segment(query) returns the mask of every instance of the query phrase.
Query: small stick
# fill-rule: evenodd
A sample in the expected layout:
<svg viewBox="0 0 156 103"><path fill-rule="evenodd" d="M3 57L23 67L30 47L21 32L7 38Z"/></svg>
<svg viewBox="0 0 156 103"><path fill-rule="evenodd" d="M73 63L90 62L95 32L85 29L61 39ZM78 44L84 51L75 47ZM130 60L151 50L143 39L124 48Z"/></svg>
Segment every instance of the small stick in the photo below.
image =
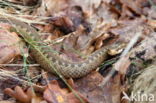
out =
<svg viewBox="0 0 156 103"><path fill-rule="evenodd" d="M136 34L129 43L123 52L122 55L120 56L119 62L120 60L123 59L125 56L128 55L128 52L130 51L131 48L135 45L135 44L138 41L139 38L142 34L141 30L140 32L136 33ZM105 86L108 81L111 79L112 76L115 74L115 72L119 70L119 68L114 68L114 66L113 66L113 69L108 73L107 77L102 81L102 83L101 82L99 86L102 87ZM142 29L141 29L142 30Z"/></svg>

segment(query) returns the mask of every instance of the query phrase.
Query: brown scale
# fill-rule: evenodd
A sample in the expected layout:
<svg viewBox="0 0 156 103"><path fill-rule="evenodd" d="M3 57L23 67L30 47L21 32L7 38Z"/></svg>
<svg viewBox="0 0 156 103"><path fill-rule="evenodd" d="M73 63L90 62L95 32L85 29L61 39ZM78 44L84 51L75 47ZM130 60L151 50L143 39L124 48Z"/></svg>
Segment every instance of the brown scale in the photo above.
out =
<svg viewBox="0 0 156 103"><path fill-rule="evenodd" d="M45 51L45 47L44 49L40 48L46 45L42 45L41 43L38 45L37 43L41 41L38 35L37 31L30 26L25 23L21 22L17 20L11 19L10 18L7 19L0 17L0 21L3 22L11 24L16 27L16 28L19 33L30 46L32 46L31 49L32 54L35 59L44 69L49 71L50 72L55 73L54 69L55 69L65 77L67 78L71 77L72 78L79 78L86 75L87 74L98 67L106 58L107 54L106 51L107 51L106 47L104 47L96 51L92 54L85 60L81 62L71 62L63 59L56 55L52 52L48 52L48 53ZM34 47L34 45L38 46L39 47ZM35 39L35 43L33 40ZM47 47L48 49L51 47ZM33 44L30 43L34 42ZM46 55L47 53L47 56L44 55ZM9 22L8 20L9 19Z"/></svg>

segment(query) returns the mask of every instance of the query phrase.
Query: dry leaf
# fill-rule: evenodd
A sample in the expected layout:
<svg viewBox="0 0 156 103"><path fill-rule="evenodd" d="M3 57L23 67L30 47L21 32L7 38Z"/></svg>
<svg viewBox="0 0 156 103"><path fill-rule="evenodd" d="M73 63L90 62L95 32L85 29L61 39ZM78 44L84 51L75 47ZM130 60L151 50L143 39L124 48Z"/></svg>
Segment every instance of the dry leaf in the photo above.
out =
<svg viewBox="0 0 156 103"><path fill-rule="evenodd" d="M149 59L154 59L156 56L156 41L155 43L156 39L156 33L154 32L149 35L145 37L145 39L132 50L131 53L130 57L133 58L138 58L144 61L151 60Z"/></svg>
<svg viewBox="0 0 156 103"><path fill-rule="evenodd" d="M5 100L7 101L0 101L0 103L16 103L13 101L9 101Z"/></svg>
<svg viewBox="0 0 156 103"><path fill-rule="evenodd" d="M151 28L156 28L156 20L148 20L147 24L151 26L153 27Z"/></svg>
<svg viewBox="0 0 156 103"><path fill-rule="evenodd" d="M111 36L108 34L104 34L102 35L95 40L96 41L95 46L96 50L101 48L103 45L103 41L109 38Z"/></svg>
<svg viewBox="0 0 156 103"><path fill-rule="evenodd" d="M145 19L135 18L137 19L131 20L122 20L117 22L119 22L119 26L118 26L115 28L110 29L109 31L114 34L117 35L119 35L119 37L118 41L124 43L122 42L126 43L130 43L129 42L134 36L135 35L139 32L142 32L142 39L144 35L148 35L151 31L151 29L146 23Z"/></svg>
<svg viewBox="0 0 156 103"><path fill-rule="evenodd" d="M21 41L21 40L17 35L16 33L12 33L7 30L9 27L9 25L1 23L0 28L1 26L0 33L0 64L5 63L7 63L13 59L17 56L19 56L21 53L21 51L23 44Z"/></svg>
<svg viewBox="0 0 156 103"><path fill-rule="evenodd" d="M123 57L117 61L114 65L114 69L118 71L120 72L118 73L125 75L127 72L127 70L131 63L129 59L129 56L125 56Z"/></svg>
<svg viewBox="0 0 156 103"><path fill-rule="evenodd" d="M50 84L48 84L47 88L44 92L44 99L48 101L50 103L81 103L79 99L73 94L75 93L70 92L66 89L64 89L60 88L60 87L57 81L53 80ZM87 101L81 94L74 90L77 95L86 103Z"/></svg>
<svg viewBox="0 0 156 103"><path fill-rule="evenodd" d="M141 15L143 12L144 11L142 11L145 4L146 2L147 4L147 0L135 0L137 1L129 0L120 0L120 2L124 5L128 7L136 13Z"/></svg>
<svg viewBox="0 0 156 103"><path fill-rule="evenodd" d="M82 78L76 81L75 82L75 88L88 99L89 103L120 103L120 98L121 92L120 88L121 88L120 80L120 76L118 75L113 78L109 81L105 87L100 87L99 84L105 79L97 72L91 72L90 74L85 77Z"/></svg>
<svg viewBox="0 0 156 103"><path fill-rule="evenodd" d="M5 93L10 96L13 97L17 100L23 103L39 103L39 102L43 100L41 98L36 96L36 94L35 94L33 89L31 87L26 90L28 91L24 92L24 91L21 87L17 86L16 86L14 90L10 89L11 88L7 88L4 90L4 94Z"/></svg>
<svg viewBox="0 0 156 103"><path fill-rule="evenodd" d="M51 15L57 13L61 11L69 6L68 1L69 0L42 0L41 6L36 10L38 11L34 11L34 15L42 16L46 16Z"/></svg>
<svg viewBox="0 0 156 103"><path fill-rule="evenodd" d="M10 96L15 98L21 102L24 103L30 103L31 99L30 97L32 96L27 95L22 89L21 87L17 86L16 85L15 90L9 89L11 88L6 88L4 91L4 93Z"/></svg>
<svg viewBox="0 0 156 103"><path fill-rule="evenodd" d="M71 0L71 3L74 5L80 5L85 11L94 12L92 10L94 9L91 7L93 7L97 8L100 4L102 0L84 0L86 1L82 0Z"/></svg>

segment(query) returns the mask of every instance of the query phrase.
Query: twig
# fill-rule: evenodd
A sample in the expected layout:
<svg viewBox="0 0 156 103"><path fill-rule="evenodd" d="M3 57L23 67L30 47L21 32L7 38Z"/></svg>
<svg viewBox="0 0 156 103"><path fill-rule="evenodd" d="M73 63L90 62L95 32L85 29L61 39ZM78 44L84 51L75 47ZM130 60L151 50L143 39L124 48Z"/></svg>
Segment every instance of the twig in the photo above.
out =
<svg viewBox="0 0 156 103"><path fill-rule="evenodd" d="M16 16L11 14L7 13L7 11L3 9L0 9L0 14L1 12L0 16L11 18L24 22L28 23L29 24L33 24L31 23L36 24L41 24L46 25L46 23L44 22L42 22L36 19L35 20L31 20L20 17L17 15ZM21 16L21 15L20 14L20 16Z"/></svg>
<svg viewBox="0 0 156 103"><path fill-rule="evenodd" d="M120 56L119 62L120 60L122 60L125 56L127 56L131 48L135 45L135 44L138 41L139 38L142 34L141 30L140 32L136 33L136 34L129 43L123 52L122 55ZM114 68L114 65L111 71L108 74L105 79L102 81L102 83L101 82L99 86L102 87L105 86L106 84L111 78L115 74L115 72L119 70L119 68ZM141 29L142 30L142 29Z"/></svg>
<svg viewBox="0 0 156 103"><path fill-rule="evenodd" d="M24 83L30 86L30 82L28 81L26 81L17 77L17 75L13 72L8 71L0 69L0 78L4 78L9 77ZM41 88L39 87L42 87L33 83L32 84L33 86Z"/></svg>
<svg viewBox="0 0 156 103"><path fill-rule="evenodd" d="M25 65L23 64L0 64L0 66L10 66L8 67L15 66L19 66L20 67ZM41 66L38 64L28 64L24 66L30 66L28 67L32 66L30 67L35 66Z"/></svg>

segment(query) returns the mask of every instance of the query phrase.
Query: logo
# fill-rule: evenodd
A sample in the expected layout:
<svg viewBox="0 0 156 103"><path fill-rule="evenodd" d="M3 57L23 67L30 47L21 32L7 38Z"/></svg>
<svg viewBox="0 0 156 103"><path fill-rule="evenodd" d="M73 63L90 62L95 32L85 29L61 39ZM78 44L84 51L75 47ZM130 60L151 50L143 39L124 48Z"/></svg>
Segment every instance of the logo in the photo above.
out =
<svg viewBox="0 0 156 103"><path fill-rule="evenodd" d="M123 93L124 97L123 95L122 100L127 99L125 100L132 101L136 101L140 102L149 101L151 102L155 100L154 94L147 94L139 92L138 92L134 94L132 91L131 96L130 98L124 91Z"/></svg>

